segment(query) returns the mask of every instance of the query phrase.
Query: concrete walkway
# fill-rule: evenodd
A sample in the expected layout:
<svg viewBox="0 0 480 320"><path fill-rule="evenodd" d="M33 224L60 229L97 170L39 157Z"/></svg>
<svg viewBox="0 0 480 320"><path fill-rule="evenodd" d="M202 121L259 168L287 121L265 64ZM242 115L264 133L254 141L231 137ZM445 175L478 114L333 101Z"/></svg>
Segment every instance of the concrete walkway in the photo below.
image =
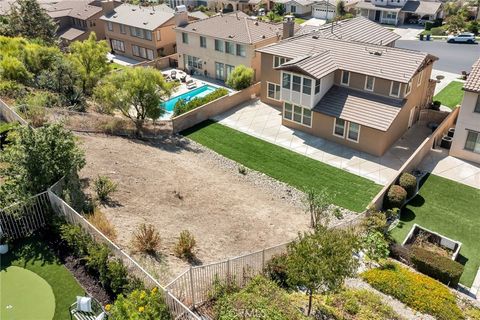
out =
<svg viewBox="0 0 480 320"><path fill-rule="evenodd" d="M424 159L420 165L419 169L427 171L439 176L449 179L453 181L467 185L475 188L480 189L480 165L456 158L448 155L448 150L439 148L440 149L431 150L429 154Z"/></svg>
<svg viewBox="0 0 480 320"><path fill-rule="evenodd" d="M437 76L443 76L444 78L437 83L435 89L434 93L436 94L438 93L450 83L450 82L455 81L463 82L463 81L459 79L461 75L434 69L433 68L431 76L431 79L436 79Z"/></svg>
<svg viewBox="0 0 480 320"><path fill-rule="evenodd" d="M291 150L317 160L371 180L377 183L384 185L395 175L397 171L431 131L426 127L415 126L400 139L381 157L376 157L366 153L357 151L331 141L310 135L301 131L288 128L281 124L281 111L263 103L258 99L239 106L214 118L222 124L269 142Z"/></svg>

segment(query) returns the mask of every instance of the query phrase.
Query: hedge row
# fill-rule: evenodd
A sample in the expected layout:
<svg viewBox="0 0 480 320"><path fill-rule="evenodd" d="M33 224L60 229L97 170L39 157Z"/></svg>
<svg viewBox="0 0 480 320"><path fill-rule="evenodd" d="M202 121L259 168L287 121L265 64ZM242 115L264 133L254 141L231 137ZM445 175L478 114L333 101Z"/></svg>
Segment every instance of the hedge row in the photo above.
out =
<svg viewBox="0 0 480 320"><path fill-rule="evenodd" d="M187 102L186 100L182 99L178 100L174 107L173 116L177 116L199 107L217 99L228 94L228 90L224 88L219 88L214 91L210 93L203 97L198 97L191 100Z"/></svg>
<svg viewBox="0 0 480 320"><path fill-rule="evenodd" d="M445 286L439 282L429 277L409 270L396 263L386 263L383 267L369 270L361 274L361 277L373 287L378 290L399 300L408 306L420 312L429 314L440 320L459 320L464 319L462 312L457 305L455 295Z"/></svg>

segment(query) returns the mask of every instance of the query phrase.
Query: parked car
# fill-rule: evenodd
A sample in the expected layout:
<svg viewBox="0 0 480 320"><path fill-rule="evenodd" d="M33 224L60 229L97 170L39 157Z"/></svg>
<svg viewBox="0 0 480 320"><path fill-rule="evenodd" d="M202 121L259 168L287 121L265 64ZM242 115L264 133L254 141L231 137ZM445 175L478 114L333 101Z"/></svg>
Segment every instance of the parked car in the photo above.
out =
<svg viewBox="0 0 480 320"><path fill-rule="evenodd" d="M455 42L462 43L467 43L472 44L477 43L475 36L473 33L461 33L457 35L449 35L447 38L447 42L450 43L457 43Z"/></svg>

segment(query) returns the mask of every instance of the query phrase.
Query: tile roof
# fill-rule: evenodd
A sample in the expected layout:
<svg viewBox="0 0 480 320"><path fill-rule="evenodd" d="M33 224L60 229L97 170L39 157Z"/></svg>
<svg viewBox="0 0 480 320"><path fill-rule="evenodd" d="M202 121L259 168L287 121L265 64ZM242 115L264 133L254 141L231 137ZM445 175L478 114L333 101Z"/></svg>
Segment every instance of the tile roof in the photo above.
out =
<svg viewBox="0 0 480 320"><path fill-rule="evenodd" d="M399 99L388 98L365 92L334 85L317 104L313 109L314 111L363 125L369 127L383 131L387 131L392 123L399 113L404 102Z"/></svg>
<svg viewBox="0 0 480 320"><path fill-rule="evenodd" d="M337 39L362 42L372 44L387 45L401 37L399 35L364 17L357 17L350 19L344 20L334 23L325 24L319 27L306 26L302 26L300 30L297 34L304 34L316 32L323 37Z"/></svg>
<svg viewBox="0 0 480 320"><path fill-rule="evenodd" d="M402 11L411 13L415 13L421 15L433 15L437 13L440 8L441 8L442 4L441 2L427 1L414 1L409 0L405 4L402 9Z"/></svg>
<svg viewBox="0 0 480 320"><path fill-rule="evenodd" d="M377 9L383 9L396 12L400 12L402 8L403 7L388 5L381 5L373 4L372 2L368 1L358 1L360 2L356 3L355 8L362 9L376 10Z"/></svg>
<svg viewBox="0 0 480 320"><path fill-rule="evenodd" d="M354 72L405 83L409 82L416 72L428 59L436 60L437 58L426 53L417 51L395 48L344 40L325 38L313 33L287 39L280 42L256 50L260 52L295 59L295 63L289 62L277 68L290 70L294 68L316 78L320 78L336 69Z"/></svg>
<svg viewBox="0 0 480 320"><path fill-rule="evenodd" d="M466 91L480 93L480 59L473 64L472 69L464 85L463 89Z"/></svg>
<svg viewBox="0 0 480 320"><path fill-rule="evenodd" d="M314 0L273 0L274 3L283 3L283 4L291 2L295 2L303 6L307 6L312 4L316 1Z"/></svg>
<svg viewBox="0 0 480 320"><path fill-rule="evenodd" d="M152 31L174 18L174 10L165 5L161 5L146 7L128 4L122 4L114 9L112 12L101 17L101 20L127 25Z"/></svg>
<svg viewBox="0 0 480 320"><path fill-rule="evenodd" d="M49 16L53 18L66 17L71 17L80 19L85 20L102 11L102 8L99 6L91 5L92 0L71 0L67 1L60 1L56 3L52 3L41 5L47 12Z"/></svg>
<svg viewBox="0 0 480 320"><path fill-rule="evenodd" d="M208 15L200 11L195 11L191 12L188 12L188 16L196 19L205 19L209 17Z"/></svg>
<svg viewBox="0 0 480 320"><path fill-rule="evenodd" d="M58 36L63 39L65 39L71 41L75 40L77 38L87 32L84 30L79 29L75 28L71 27L73 28L68 28L63 30L59 32Z"/></svg>
<svg viewBox="0 0 480 320"><path fill-rule="evenodd" d="M274 37L281 37L282 33L282 24L270 23L251 19L248 15L240 12L235 12L233 13L213 16L206 19L191 22L185 26L175 27L175 30L185 32L197 34L241 43L252 44Z"/></svg>

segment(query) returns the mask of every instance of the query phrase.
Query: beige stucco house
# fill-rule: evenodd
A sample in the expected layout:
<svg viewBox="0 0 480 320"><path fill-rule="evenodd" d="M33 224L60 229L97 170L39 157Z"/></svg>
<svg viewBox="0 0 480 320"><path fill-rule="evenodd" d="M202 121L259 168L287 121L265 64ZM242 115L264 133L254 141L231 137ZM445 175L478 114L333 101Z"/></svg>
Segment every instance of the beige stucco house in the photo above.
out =
<svg viewBox="0 0 480 320"><path fill-rule="evenodd" d="M259 75L260 65L260 56L255 49L277 42L284 36L282 24L269 23L255 20L240 11L228 14L222 14L199 21L186 22L175 28L176 36L179 67L191 73L201 74L222 81L226 80L236 66L243 65L254 68L256 79ZM294 23L292 19L288 24L292 37L294 29Z"/></svg>
<svg viewBox="0 0 480 320"><path fill-rule="evenodd" d="M282 109L282 124L350 147L377 156L383 155L395 141L401 137L418 119L420 110L427 107L432 99L435 82L430 80L433 63L437 58L426 53L395 48L379 44L391 45L398 38L389 31L375 24L368 28L371 22L361 17L344 23L350 24L351 28L344 28L343 36L339 37L340 33L332 34L324 30L294 37L257 50L261 55L261 101ZM360 25L364 25L363 32L357 32Z"/></svg>
<svg viewBox="0 0 480 320"><path fill-rule="evenodd" d="M456 125L452 145L450 151L450 155L456 157L475 162L480 164L480 58L473 66L471 71L463 88L465 92Z"/></svg>

